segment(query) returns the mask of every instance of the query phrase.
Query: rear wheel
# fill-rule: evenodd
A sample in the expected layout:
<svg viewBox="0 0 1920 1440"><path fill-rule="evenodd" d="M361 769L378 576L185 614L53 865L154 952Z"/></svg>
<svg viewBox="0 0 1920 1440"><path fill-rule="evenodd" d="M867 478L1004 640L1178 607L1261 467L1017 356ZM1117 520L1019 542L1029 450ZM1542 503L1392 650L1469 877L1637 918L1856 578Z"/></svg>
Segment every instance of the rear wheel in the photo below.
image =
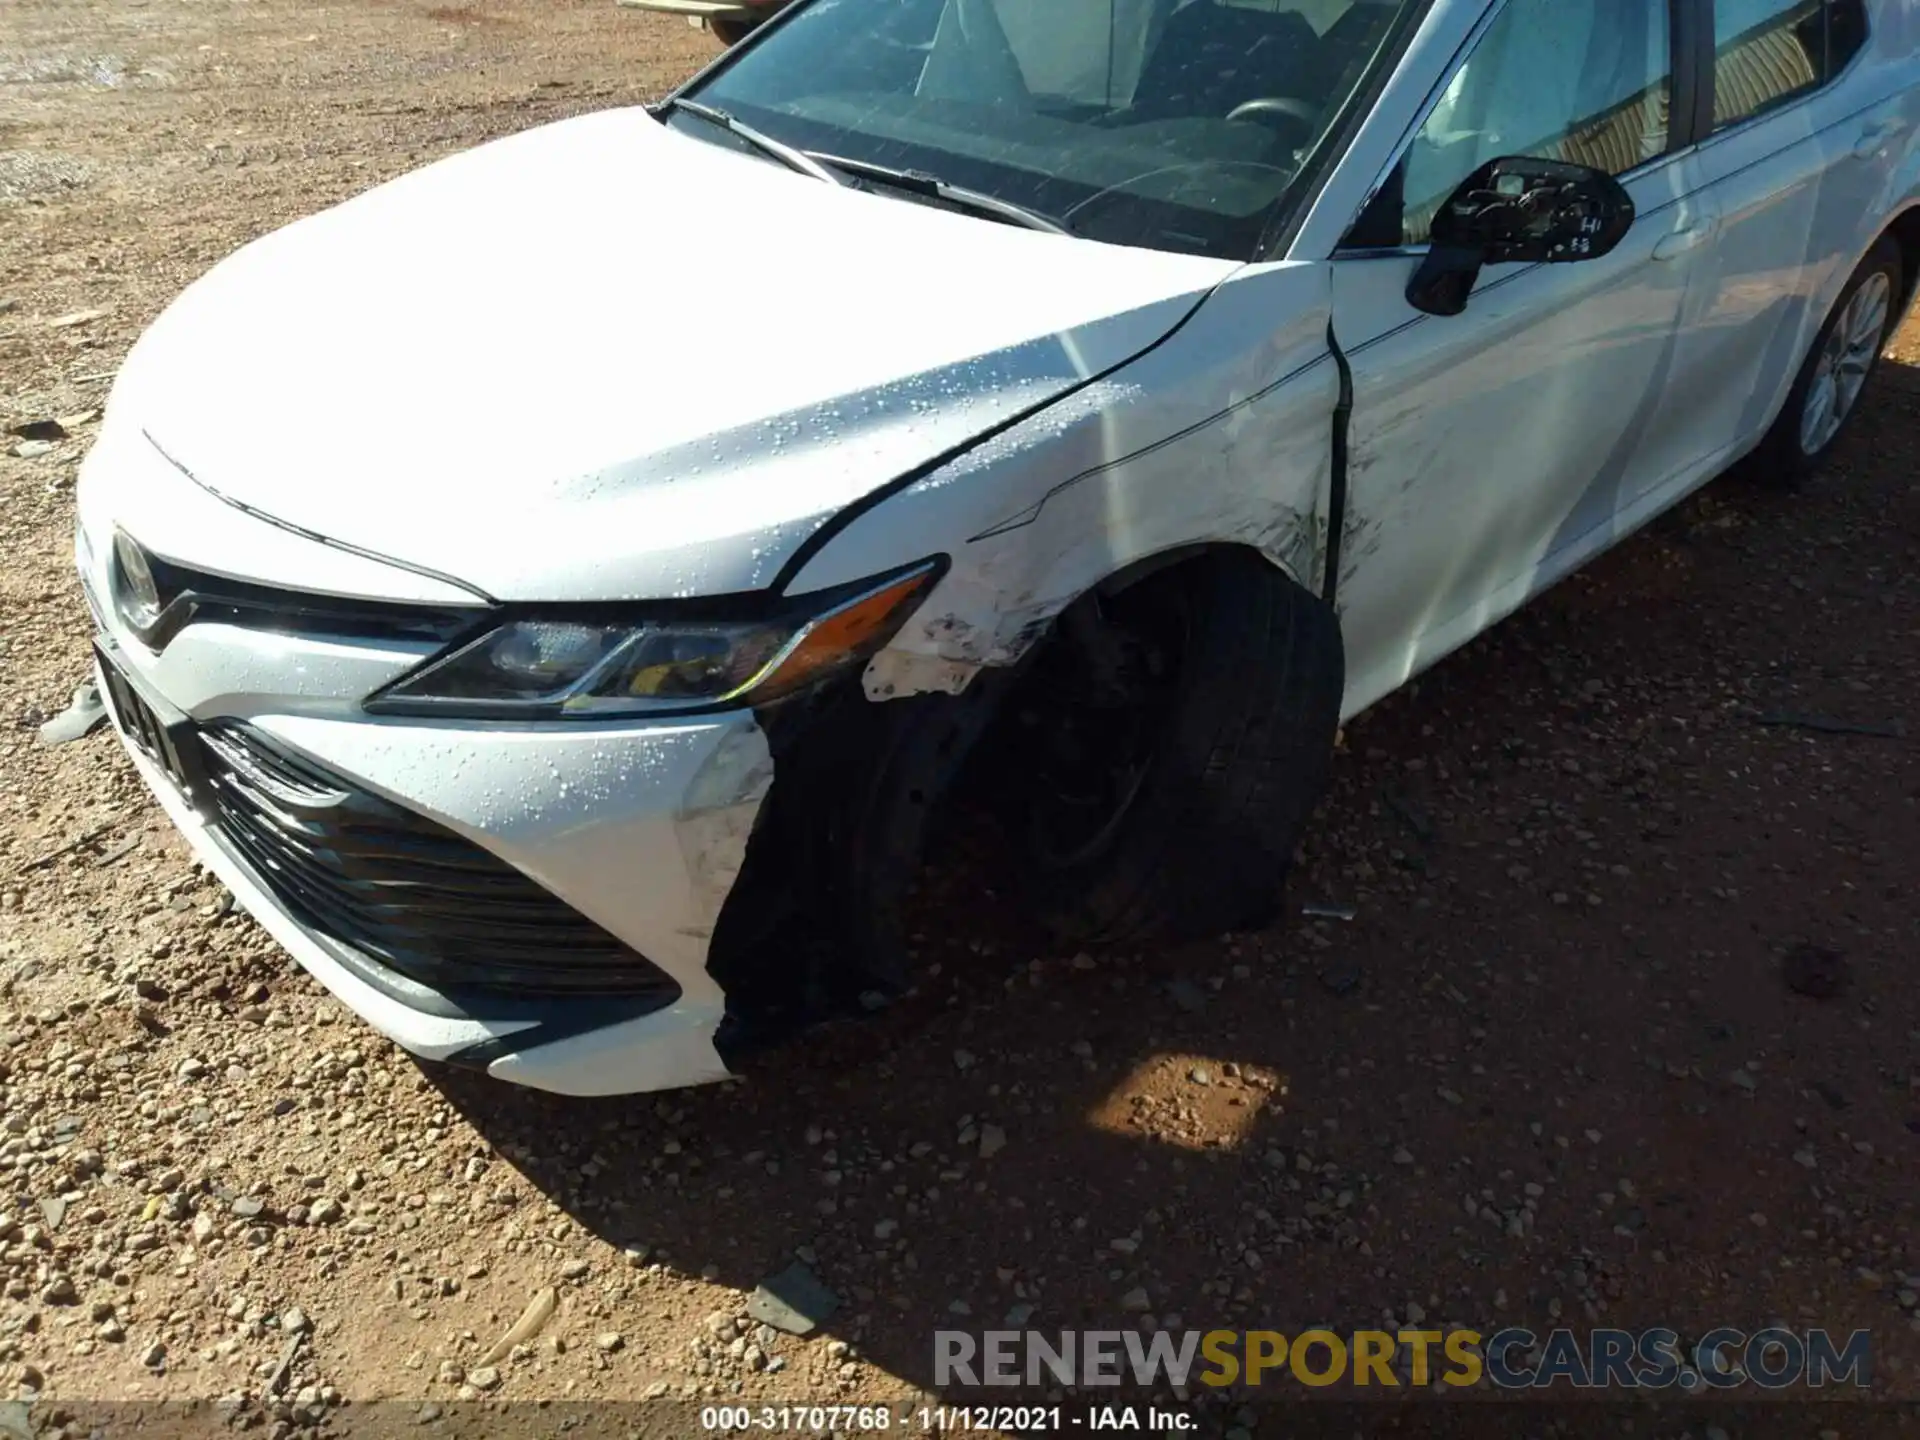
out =
<svg viewBox="0 0 1920 1440"><path fill-rule="evenodd" d="M1273 916L1297 841L1325 784L1343 690L1343 661L1337 622L1325 607L1256 555L1233 552L1163 570L1113 596L1087 596L1064 615L1005 721L1011 752L1002 763L1024 852L1021 873L1039 918L1069 939L1108 943L1213 934L1263 923Z"/></svg>
<svg viewBox="0 0 1920 1440"><path fill-rule="evenodd" d="M1859 399L1891 333L1904 283L1901 250L1892 237L1884 237L1874 246L1843 288L1806 358L1780 414L1752 458L1756 472L1775 483L1795 486L1810 476L1831 453L1858 406Z"/></svg>
<svg viewBox="0 0 1920 1440"><path fill-rule="evenodd" d="M710 18L707 23L710 31L723 46L730 47L740 42L756 28L755 23L736 19Z"/></svg>

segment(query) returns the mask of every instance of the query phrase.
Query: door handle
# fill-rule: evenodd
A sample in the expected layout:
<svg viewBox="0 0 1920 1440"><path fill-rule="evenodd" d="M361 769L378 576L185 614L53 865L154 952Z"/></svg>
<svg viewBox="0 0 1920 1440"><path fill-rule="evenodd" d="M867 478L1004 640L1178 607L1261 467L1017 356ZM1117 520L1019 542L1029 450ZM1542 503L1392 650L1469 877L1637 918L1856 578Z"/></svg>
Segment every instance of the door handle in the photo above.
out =
<svg viewBox="0 0 1920 1440"><path fill-rule="evenodd" d="M1905 125L1898 117L1886 117L1871 122L1863 128L1853 147L1854 157L1861 159L1868 159L1875 155L1886 140L1897 134Z"/></svg>
<svg viewBox="0 0 1920 1440"><path fill-rule="evenodd" d="M1652 253L1652 258L1657 261L1668 261L1692 251L1711 237L1716 227L1713 221L1707 220L1670 232L1657 243Z"/></svg>

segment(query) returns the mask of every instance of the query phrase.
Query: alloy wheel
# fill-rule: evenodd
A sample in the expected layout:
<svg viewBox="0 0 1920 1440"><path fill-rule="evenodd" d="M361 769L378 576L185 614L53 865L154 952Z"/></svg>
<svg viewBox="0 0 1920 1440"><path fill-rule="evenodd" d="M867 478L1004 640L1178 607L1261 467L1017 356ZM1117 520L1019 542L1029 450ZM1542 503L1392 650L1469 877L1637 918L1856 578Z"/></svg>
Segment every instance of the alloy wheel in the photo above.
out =
<svg viewBox="0 0 1920 1440"><path fill-rule="evenodd" d="M1799 439L1802 452L1810 457L1820 454L1833 440L1854 407L1884 340L1891 309L1892 285L1884 269L1873 272L1854 293L1826 337L1804 400Z"/></svg>

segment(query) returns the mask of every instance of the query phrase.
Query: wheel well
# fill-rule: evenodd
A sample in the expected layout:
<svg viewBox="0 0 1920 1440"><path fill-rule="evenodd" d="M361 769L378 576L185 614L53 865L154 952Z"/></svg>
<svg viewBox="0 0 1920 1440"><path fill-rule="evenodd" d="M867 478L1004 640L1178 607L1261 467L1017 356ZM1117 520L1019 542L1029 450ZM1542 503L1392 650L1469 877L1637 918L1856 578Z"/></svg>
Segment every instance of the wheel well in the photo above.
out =
<svg viewBox="0 0 1920 1440"><path fill-rule="evenodd" d="M1268 788L1283 769L1308 777L1302 736L1335 729L1345 663L1334 611L1255 545L1222 543L1163 553L1120 570L1064 608L1028 651L978 748L977 763L953 795L986 823L977 854L1009 867L968 892L1020 894L1022 911L1054 936L1095 944L1160 934L1218 933L1265 911L1267 892L1293 849L1293 804L1320 791L1317 780L1268 805ZM1225 849L1197 873L1164 849L1166 834L1189 832ZM1274 824L1289 830L1285 844L1269 843ZM1219 789L1228 769L1239 778Z"/></svg>
<svg viewBox="0 0 1920 1440"><path fill-rule="evenodd" d="M1914 295L1916 284L1920 282L1920 205L1907 210L1894 220L1885 233L1894 239L1901 251L1903 275L1902 312Z"/></svg>
<svg viewBox="0 0 1920 1440"><path fill-rule="evenodd" d="M1285 566L1257 547L1233 542L1201 542L1154 553L1125 565L1097 582L1088 593L1114 595L1159 571L1181 565L1206 563L1223 560L1229 556L1244 554L1257 555L1283 574L1310 599L1318 598Z"/></svg>
<svg viewBox="0 0 1920 1440"><path fill-rule="evenodd" d="M858 1006L868 992L890 993L906 978L903 902L921 864L931 825L945 821L959 780L1038 667L1049 664L1049 642L1067 613L1093 595L1114 596L1165 570L1257 556L1287 577L1312 605L1322 603L1264 552L1246 544L1201 544L1157 553L1113 572L1043 625L1011 667L987 667L960 694L927 693L875 702L866 697L857 678L767 708L758 714L774 760L774 778L710 942L708 970L728 994L729 1013L719 1041L728 1061L809 1023Z"/></svg>
<svg viewBox="0 0 1920 1440"><path fill-rule="evenodd" d="M973 782L960 788L976 797L1001 788L978 771L1004 766L1003 741L1015 726L1032 723L1030 712L1039 696L1061 697L1059 682L1069 679L1100 684L1110 677L1102 660L1096 660L1090 672L1083 662L1089 657L1090 623L1096 631L1105 622L1094 618L1122 609L1128 612L1127 628L1151 630L1163 619L1185 612L1179 593L1206 582L1208 570L1247 567L1251 561L1279 577L1301 605L1326 610L1325 604L1286 567L1255 545L1225 541L1195 543L1154 553L1122 566L1079 594L1042 625L1035 626L1012 668L993 675L997 691L992 713L978 733L977 753L966 757L974 766ZM1328 611L1328 620L1338 646L1338 621ZM1015 778L1014 788L1024 793L1024 778ZM1105 662L1116 658L1099 646Z"/></svg>

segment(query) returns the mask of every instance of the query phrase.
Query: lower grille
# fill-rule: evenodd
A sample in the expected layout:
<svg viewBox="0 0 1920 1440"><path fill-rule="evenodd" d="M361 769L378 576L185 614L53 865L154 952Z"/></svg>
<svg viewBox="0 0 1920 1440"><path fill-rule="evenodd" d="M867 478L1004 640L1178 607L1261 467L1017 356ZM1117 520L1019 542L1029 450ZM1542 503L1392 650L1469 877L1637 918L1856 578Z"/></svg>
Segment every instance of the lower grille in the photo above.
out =
<svg viewBox="0 0 1920 1440"><path fill-rule="evenodd" d="M679 993L671 977L518 870L448 829L351 784L245 727L227 724L200 731L211 815L220 833L303 925L420 983L445 992L488 991L519 994L657 996L666 1004Z"/></svg>

